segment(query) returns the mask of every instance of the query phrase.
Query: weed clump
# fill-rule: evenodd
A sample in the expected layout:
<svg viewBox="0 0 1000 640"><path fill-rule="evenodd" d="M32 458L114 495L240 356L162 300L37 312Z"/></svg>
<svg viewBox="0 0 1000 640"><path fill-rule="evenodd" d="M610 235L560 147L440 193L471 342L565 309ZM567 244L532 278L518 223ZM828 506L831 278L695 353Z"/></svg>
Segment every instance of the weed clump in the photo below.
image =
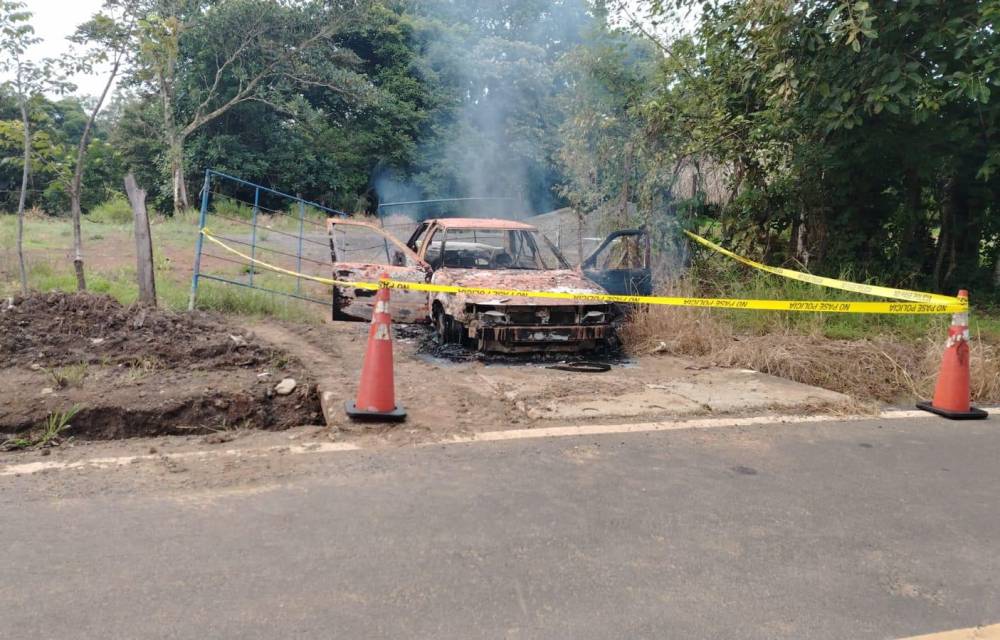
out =
<svg viewBox="0 0 1000 640"><path fill-rule="evenodd" d="M123 195L115 194L112 198L95 207L87 216L90 221L104 224L121 225L131 224L133 220L133 215L131 207L127 200Z"/></svg>
<svg viewBox="0 0 1000 640"><path fill-rule="evenodd" d="M620 332L625 348L633 354L656 353L696 358L718 366L746 368L851 395L857 399L897 403L929 398L933 393L948 323L947 317L901 318L897 321L857 314L848 319L827 314L789 314L783 313L652 306L635 312ZM1000 399L1000 344L989 333L977 334L974 316L971 366L973 399L981 402ZM678 283L667 295L694 295L690 283ZM755 289L758 298L780 298L780 292Z"/></svg>
<svg viewBox="0 0 1000 640"><path fill-rule="evenodd" d="M33 432L25 436L12 437L0 442L0 451L4 451L35 448L52 447L62 444L64 432L71 428L71 421L81 409L77 405L66 410L50 413L44 422Z"/></svg>

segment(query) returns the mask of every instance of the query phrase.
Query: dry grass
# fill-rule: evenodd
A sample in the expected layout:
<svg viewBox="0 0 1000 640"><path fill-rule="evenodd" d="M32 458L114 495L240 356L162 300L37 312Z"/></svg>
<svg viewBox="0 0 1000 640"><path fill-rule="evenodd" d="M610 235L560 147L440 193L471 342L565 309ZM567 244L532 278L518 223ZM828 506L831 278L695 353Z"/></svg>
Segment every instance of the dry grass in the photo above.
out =
<svg viewBox="0 0 1000 640"><path fill-rule="evenodd" d="M622 339L631 353L662 353L696 358L719 366L747 368L844 393L860 401L907 402L917 398L929 398L933 393L945 337L936 326L925 337L915 340L883 333L863 339L832 339L819 332L797 332L777 321L773 331L755 334L737 331L724 315L709 310L667 307L652 307L639 313L623 328ZM973 338L971 363L973 399L980 402L1000 400L1000 345Z"/></svg>

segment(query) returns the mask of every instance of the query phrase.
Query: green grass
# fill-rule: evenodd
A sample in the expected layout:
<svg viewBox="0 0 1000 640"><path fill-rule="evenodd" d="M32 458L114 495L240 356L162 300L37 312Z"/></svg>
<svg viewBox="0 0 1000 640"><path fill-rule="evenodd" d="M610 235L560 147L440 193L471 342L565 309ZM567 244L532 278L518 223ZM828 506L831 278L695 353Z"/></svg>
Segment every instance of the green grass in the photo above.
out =
<svg viewBox="0 0 1000 640"><path fill-rule="evenodd" d="M287 232L297 232L301 225L307 232L313 232L318 228L315 224L325 225L327 217L325 212L312 206L307 206L300 212L298 204L293 204L283 210L272 210L263 205L258 210L258 234L265 233L267 228L281 230ZM220 194L215 194L208 213L207 224L210 228L220 228L225 225L237 226L224 218L228 218L250 222L253 218L253 208L252 204ZM193 211L193 222L197 222L198 211ZM303 212L305 221L300 223L300 216ZM245 233L250 227L244 226Z"/></svg>
<svg viewBox="0 0 1000 640"><path fill-rule="evenodd" d="M273 317L294 322L317 323L326 311L318 305L233 285L201 280L196 308L231 314L260 317L261 316Z"/></svg>
<svg viewBox="0 0 1000 640"><path fill-rule="evenodd" d="M970 331L973 337L982 339L991 342L1000 343L1000 315L997 315L995 310L991 310L991 313L973 313L970 317Z"/></svg>
<svg viewBox="0 0 1000 640"><path fill-rule="evenodd" d="M174 256L178 253L193 255L197 231L197 211L180 217L157 218L152 228L154 242L155 270L158 302L161 307L178 311L187 309L190 287L190 263L174 264L165 256L167 247ZM30 288L37 291L76 291L76 281L68 255L72 243L65 235L71 235L71 221L63 218L44 220L26 220L25 239ZM229 314L275 317L296 322L316 322L326 314L326 309L318 305L236 286L201 280L197 308ZM130 264L119 268L98 270L89 267L86 272L88 291L106 294L127 305L139 299L135 268ZM14 247L16 218L4 214L0 219L0 296L18 294L17 262ZM103 239L107 242L127 242L131 252L131 225L94 224L85 217L83 225L85 239ZM294 292L294 282L289 278L257 270L254 283L274 290ZM219 232L245 232L245 227L219 220L215 228ZM235 280L240 275L228 274ZM88 249L85 241L85 256Z"/></svg>
<svg viewBox="0 0 1000 640"><path fill-rule="evenodd" d="M268 316L295 322L317 322L326 311L318 305L238 286L204 280L200 282L196 308L230 314L260 317ZM138 298L135 268L123 268L113 273L89 271L87 275L88 290L94 293L107 294L124 305L133 304ZM29 271L29 282L32 289L40 291L59 291L72 292L76 290L76 277L70 269L57 269L50 261L34 262ZM160 307L177 311L186 310L189 304L190 281L179 281L159 265L156 274L157 299ZM279 281L280 275L269 279L270 274L254 279L262 286L280 291L293 291L293 287ZM10 282L5 285L0 284L0 295L13 295L17 288L17 282Z"/></svg>
<svg viewBox="0 0 1000 640"><path fill-rule="evenodd" d="M74 406L64 411L58 411L50 414L34 433L30 434L26 437L16 437L0 442L0 451L57 445L62 443L62 433L71 427L70 421L80 411L80 407Z"/></svg>
<svg viewBox="0 0 1000 640"><path fill-rule="evenodd" d="M37 250L67 247L71 245L72 229L69 219L64 218L40 220L33 218L27 218L24 224L24 246L26 253ZM0 214L0 250L8 250L13 254L16 243L16 216Z"/></svg>
<svg viewBox="0 0 1000 640"><path fill-rule="evenodd" d="M328 217L326 211L310 205L303 206L301 209L298 203L292 203L283 212L288 215L282 217L292 221L297 226L300 216L304 216L306 228L310 227L310 221L325 224Z"/></svg>
<svg viewBox="0 0 1000 640"><path fill-rule="evenodd" d="M210 214L245 220L251 220L253 215L254 206L221 194L217 194L213 196L210 208Z"/></svg>
<svg viewBox="0 0 1000 640"><path fill-rule="evenodd" d="M166 220L182 224L197 225L200 219L200 210L196 208L188 208L171 215L165 217Z"/></svg>
<svg viewBox="0 0 1000 640"><path fill-rule="evenodd" d="M788 332L807 335L820 335L833 339L853 340L878 335L892 335L907 341L921 340L937 331L943 336L951 315L809 313L803 312L776 312L721 310L716 312L735 333L757 335L779 332ZM821 287L768 274L750 271L715 257L700 262L684 276L679 288L683 295L745 299L830 301L886 301L881 298ZM1000 313L988 306L977 307L973 299L970 325L974 334L978 331L984 338L1000 340ZM843 273L841 279L858 282L883 283Z"/></svg>
<svg viewBox="0 0 1000 640"><path fill-rule="evenodd" d="M93 222L104 224L121 225L133 224L133 213L130 205L127 199L123 195L117 194L115 196L97 206L87 214L87 219Z"/></svg>
<svg viewBox="0 0 1000 640"><path fill-rule="evenodd" d="M77 387L81 386L89 371L89 364L85 362L50 369L42 368L53 380L57 388L73 387Z"/></svg>
<svg viewBox="0 0 1000 640"><path fill-rule="evenodd" d="M726 318L737 327L753 334L765 334L777 328L799 333L820 334L833 339L858 339L878 334L891 334L909 340L921 339L932 326L946 326L950 316L855 314L827 313L757 312L726 312ZM754 275L746 280L733 282L727 289L736 298L829 301L862 301L879 299L849 292L825 288L764 274Z"/></svg>
<svg viewBox="0 0 1000 640"><path fill-rule="evenodd" d="M75 415L79 412L80 407L74 406L65 411L50 414L42 427L42 431L36 442L36 446L44 446L58 439L62 432L71 426L70 422Z"/></svg>

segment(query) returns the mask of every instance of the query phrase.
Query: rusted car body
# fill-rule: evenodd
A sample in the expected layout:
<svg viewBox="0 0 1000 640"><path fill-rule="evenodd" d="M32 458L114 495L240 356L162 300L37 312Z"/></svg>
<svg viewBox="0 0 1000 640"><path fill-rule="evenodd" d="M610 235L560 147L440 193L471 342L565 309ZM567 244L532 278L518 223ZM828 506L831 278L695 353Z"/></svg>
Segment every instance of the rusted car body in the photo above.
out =
<svg viewBox="0 0 1000 640"><path fill-rule="evenodd" d="M568 264L555 247L531 225L514 221L494 219L449 218L428 220L420 224L405 244L375 225L357 220L330 219L331 238L346 227L367 230L372 237L380 236L384 251L377 261L353 262L344 261L347 250L339 252L330 240L335 279L373 281L385 272L391 279L478 288L599 294L607 292ZM461 342L487 352L579 351L592 349L612 337L612 308L608 303L537 297L510 297L397 290L392 293L391 311L395 322L433 322L441 342ZM375 296L369 291L339 286L334 288L333 319L368 320L371 316Z"/></svg>

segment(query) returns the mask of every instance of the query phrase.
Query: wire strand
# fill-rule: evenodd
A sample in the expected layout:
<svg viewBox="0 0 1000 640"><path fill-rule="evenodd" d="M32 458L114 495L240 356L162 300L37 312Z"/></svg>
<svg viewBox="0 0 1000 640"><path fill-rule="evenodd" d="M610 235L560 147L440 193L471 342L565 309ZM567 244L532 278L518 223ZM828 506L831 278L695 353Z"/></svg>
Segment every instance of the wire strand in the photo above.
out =
<svg viewBox="0 0 1000 640"><path fill-rule="evenodd" d="M309 242L319 246L328 247L328 243L316 241L306 237L274 229L266 229L267 232L271 233L275 233L296 239L300 239L305 242ZM212 213L211 215L221 219L251 227L259 226L246 221L216 213Z"/></svg>
<svg viewBox="0 0 1000 640"><path fill-rule="evenodd" d="M233 238L219 235L218 237L221 239L245 246L262 250L292 258L300 259L314 263L323 266L329 266L330 262L318 260L302 255L293 254L275 249L259 244L254 245L254 244Z"/></svg>
<svg viewBox="0 0 1000 640"><path fill-rule="evenodd" d="M304 222L321 227L325 227L325 223L316 221L304 216L300 217L285 211L270 208L260 204L255 205L251 202L221 192L213 191L210 195L214 197L225 199L235 203L239 203L247 207L252 209L256 207L258 211L262 210L272 215L281 215L286 216L294 220Z"/></svg>

